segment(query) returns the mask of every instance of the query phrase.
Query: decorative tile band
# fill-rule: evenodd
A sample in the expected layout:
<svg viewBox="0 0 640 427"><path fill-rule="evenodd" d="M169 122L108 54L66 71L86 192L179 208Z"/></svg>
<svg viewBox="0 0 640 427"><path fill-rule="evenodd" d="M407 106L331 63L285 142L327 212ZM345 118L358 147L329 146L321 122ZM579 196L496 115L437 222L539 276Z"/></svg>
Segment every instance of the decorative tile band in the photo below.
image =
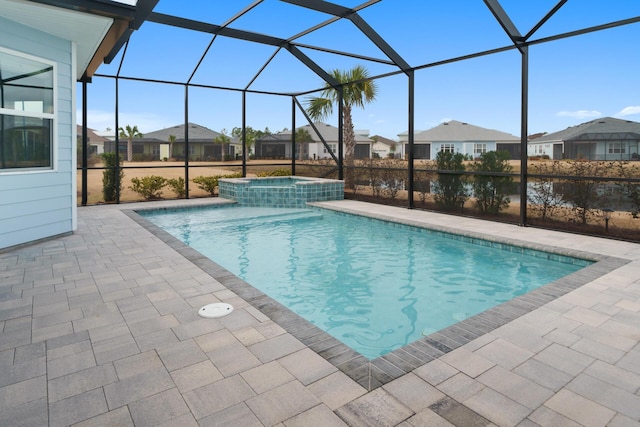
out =
<svg viewBox="0 0 640 427"><path fill-rule="evenodd" d="M256 207L300 208L305 207L307 202L338 200L344 199L344 182L339 180L290 176L286 177L244 178L223 179L219 180L219 193L220 197L236 201L240 205Z"/></svg>

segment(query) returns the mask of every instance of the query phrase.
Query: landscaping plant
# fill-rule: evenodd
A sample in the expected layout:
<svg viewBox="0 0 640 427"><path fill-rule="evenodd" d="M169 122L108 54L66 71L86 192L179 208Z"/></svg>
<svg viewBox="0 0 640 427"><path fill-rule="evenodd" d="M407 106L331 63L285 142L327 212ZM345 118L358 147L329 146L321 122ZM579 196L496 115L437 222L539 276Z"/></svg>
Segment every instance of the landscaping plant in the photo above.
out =
<svg viewBox="0 0 640 427"><path fill-rule="evenodd" d="M509 154L505 151L490 151L481 154L478 160L474 161L471 165L471 169L478 172L493 173L498 173L499 175L484 174L480 175L475 175L472 185L476 205L480 212L495 215L509 206L510 200L508 195L513 183L513 177L502 175L511 173L513 169L509 162Z"/></svg>
<svg viewBox="0 0 640 427"><path fill-rule="evenodd" d="M193 178L193 182L202 190L208 192L211 196L215 196L217 191L218 186L218 182L220 178L242 178L242 173L236 173L232 174L213 176L200 176Z"/></svg>
<svg viewBox="0 0 640 427"><path fill-rule="evenodd" d="M256 175L259 177L280 176L291 176L291 170L287 168L279 168L274 170L261 172Z"/></svg>
<svg viewBox="0 0 640 427"><path fill-rule="evenodd" d="M465 203L469 196L466 187L465 176L457 172L465 172L464 157L461 153L441 152L437 153L436 160L436 164L438 171L438 178L437 182L433 183L434 201L440 208L446 211L462 211Z"/></svg>
<svg viewBox="0 0 640 427"><path fill-rule="evenodd" d="M179 177L177 178L167 179L166 184L168 186L172 189L178 198L184 198L186 195L186 188L185 181L183 177Z"/></svg>
<svg viewBox="0 0 640 427"><path fill-rule="evenodd" d="M167 183L167 179L163 177L153 175L140 178L132 178L131 181L133 185L129 187L131 190L136 192L147 200L152 200L161 199L162 189Z"/></svg>
<svg viewBox="0 0 640 427"><path fill-rule="evenodd" d="M605 176L607 169L607 163L599 161L585 161L577 160L569 162L569 177L567 178L562 197L564 202L571 206L576 222L583 224L587 224L589 220L597 217L601 207L605 204L605 196L601 190L602 185L601 181L593 178Z"/></svg>
<svg viewBox="0 0 640 427"><path fill-rule="evenodd" d="M543 220L553 218L561 209L561 198L557 193L556 186L557 180L549 176L560 175L561 171L559 162L553 161L551 162L538 162L531 166L530 173L532 176L528 179L531 184L527 192L527 197L531 211L535 213Z"/></svg>
<svg viewBox="0 0 640 427"><path fill-rule="evenodd" d="M105 202L113 202L117 200L117 196L122 190L122 182L124 178L124 171L118 167L118 164L115 153L103 153L101 156L104 164L103 179L102 178L103 188L103 198ZM120 166L122 163L120 160Z"/></svg>

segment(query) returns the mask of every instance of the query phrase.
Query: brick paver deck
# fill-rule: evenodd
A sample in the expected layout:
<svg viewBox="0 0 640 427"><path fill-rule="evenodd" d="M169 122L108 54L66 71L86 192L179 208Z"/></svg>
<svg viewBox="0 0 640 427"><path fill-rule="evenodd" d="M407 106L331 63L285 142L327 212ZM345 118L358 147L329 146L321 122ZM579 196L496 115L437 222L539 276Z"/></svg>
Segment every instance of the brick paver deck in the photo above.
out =
<svg viewBox="0 0 640 427"><path fill-rule="evenodd" d="M484 233L535 246L559 248L566 253L585 252L602 261L571 283L561 284L563 296L533 304L505 319L503 311L485 313L482 321L495 324L438 353L431 350L459 336L446 333L430 347L419 347L375 363L357 364L350 352L323 353L296 319L244 285L235 277L144 224L126 210L155 206L151 204L79 207L78 230L73 234L0 252L0 426L104 426L108 425L165 426L397 426L537 426L625 426L640 425L640 245L345 200L323 203L328 206L442 228L454 228L466 234ZM203 319L196 312L203 305L218 301L230 303L236 309L228 317ZM220 199L163 202L159 205L219 203ZM350 366L368 370L364 378Z"/></svg>

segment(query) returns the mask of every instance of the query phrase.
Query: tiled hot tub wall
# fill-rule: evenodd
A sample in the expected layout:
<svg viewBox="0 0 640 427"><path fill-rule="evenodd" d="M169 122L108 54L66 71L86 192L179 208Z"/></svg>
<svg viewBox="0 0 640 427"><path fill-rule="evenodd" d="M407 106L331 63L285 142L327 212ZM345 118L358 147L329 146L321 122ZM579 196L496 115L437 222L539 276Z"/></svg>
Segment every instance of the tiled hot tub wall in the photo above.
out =
<svg viewBox="0 0 640 427"><path fill-rule="evenodd" d="M301 208L306 206L306 202L336 200L344 199L344 181L318 178L298 177L265 177L263 178L247 178L219 179L219 197L230 199L244 206L267 207Z"/></svg>

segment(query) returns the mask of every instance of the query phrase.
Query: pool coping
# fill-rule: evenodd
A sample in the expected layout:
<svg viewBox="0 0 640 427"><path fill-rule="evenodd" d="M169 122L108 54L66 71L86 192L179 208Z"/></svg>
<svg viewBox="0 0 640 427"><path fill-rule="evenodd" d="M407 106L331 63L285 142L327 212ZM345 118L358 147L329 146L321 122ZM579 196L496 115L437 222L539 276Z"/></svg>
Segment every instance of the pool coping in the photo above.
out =
<svg viewBox="0 0 640 427"><path fill-rule="evenodd" d="M136 211L159 210L155 208L123 209L126 215L272 320L308 347L369 391L379 387L536 309L632 261L631 260L542 244L495 236L480 232L472 232L399 218L353 210L347 208L311 203L309 205L458 235L474 239L479 239L562 255L590 260L594 263L562 278L422 338L375 359L368 359L219 265L141 216ZM172 209L188 209L202 206L173 206Z"/></svg>

